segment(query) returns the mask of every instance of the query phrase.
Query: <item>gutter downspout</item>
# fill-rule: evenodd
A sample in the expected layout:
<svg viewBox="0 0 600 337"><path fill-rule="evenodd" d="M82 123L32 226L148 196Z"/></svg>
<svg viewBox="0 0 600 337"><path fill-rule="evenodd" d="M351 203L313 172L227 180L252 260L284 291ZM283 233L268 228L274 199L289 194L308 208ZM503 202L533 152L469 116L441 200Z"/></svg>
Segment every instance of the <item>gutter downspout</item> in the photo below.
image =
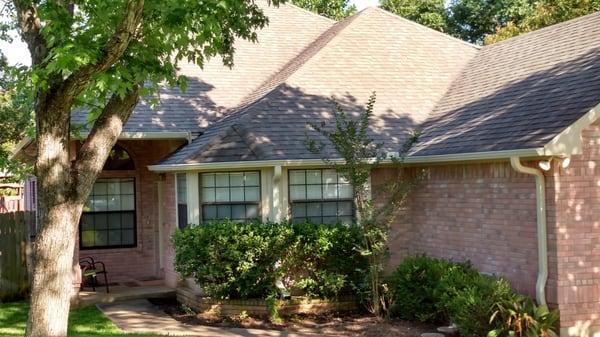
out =
<svg viewBox="0 0 600 337"><path fill-rule="evenodd" d="M536 284L536 298L539 305L546 305L545 287L547 282L548 276L547 228L546 221L546 208L545 185L545 177L542 171L535 168L523 166L518 156L514 156L510 158L512 168L516 171L522 173L535 176L536 184L536 203L538 259L538 272Z"/></svg>

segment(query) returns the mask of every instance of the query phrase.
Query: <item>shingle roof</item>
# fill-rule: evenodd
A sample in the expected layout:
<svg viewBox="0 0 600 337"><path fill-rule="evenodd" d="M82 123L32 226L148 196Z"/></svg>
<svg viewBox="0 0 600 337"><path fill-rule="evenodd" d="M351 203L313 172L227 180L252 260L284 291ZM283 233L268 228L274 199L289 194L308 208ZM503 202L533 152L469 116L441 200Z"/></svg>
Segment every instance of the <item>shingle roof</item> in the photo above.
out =
<svg viewBox="0 0 600 337"><path fill-rule="evenodd" d="M350 114L362 110L372 90L378 92L372 136L378 140L385 142L389 149L396 149L403 144L409 131L425 121L429 113L447 90L454 77L476 53L476 47L378 9L366 9L360 13L334 25L294 58L277 74L267 80L239 106L211 126L192 143L166 160L161 164L176 164L240 160L240 148L251 149L244 156L250 160L319 158L307 150L304 144L305 135L309 130L306 123L331 119L332 103L330 99L333 95ZM329 149L331 157L336 155Z"/></svg>
<svg viewBox="0 0 600 337"><path fill-rule="evenodd" d="M543 146L600 102L600 12L598 12L482 48L452 85L450 89L434 110L432 115L424 125L422 134L412 152L412 156L419 156L536 148Z"/></svg>
<svg viewBox="0 0 600 337"><path fill-rule="evenodd" d="M184 63L179 72L188 78L188 87L186 91L164 87L160 91L160 104L154 110L144 101L137 105L123 131L128 132L190 131L199 133L212 122L220 118L223 112L240 104L242 100L253 92L268 78L278 73L285 64L304 49L326 30L333 25L334 21L291 5L281 5L277 8L268 5L266 0L256 0L269 20L269 25L258 32L258 44L239 39L235 44L234 65L232 69L223 66L221 57L209 60L201 70L197 65ZM73 115L73 123L86 124L86 113L79 112Z"/></svg>

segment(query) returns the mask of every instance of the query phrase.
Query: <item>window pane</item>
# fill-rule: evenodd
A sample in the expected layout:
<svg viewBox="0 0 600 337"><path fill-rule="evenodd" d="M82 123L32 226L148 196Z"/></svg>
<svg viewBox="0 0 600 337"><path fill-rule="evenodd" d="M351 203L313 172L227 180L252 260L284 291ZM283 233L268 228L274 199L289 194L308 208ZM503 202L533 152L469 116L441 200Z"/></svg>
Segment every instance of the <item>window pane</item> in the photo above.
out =
<svg viewBox="0 0 600 337"><path fill-rule="evenodd" d="M231 173L230 176L230 185L233 186L244 186L244 174L242 173Z"/></svg>
<svg viewBox="0 0 600 337"><path fill-rule="evenodd" d="M337 215L337 210L338 206L336 202L326 202L328 203L323 203L323 216L332 216L336 217Z"/></svg>
<svg viewBox="0 0 600 337"><path fill-rule="evenodd" d="M289 171L290 179L290 184L305 184L305 171L303 170L291 170Z"/></svg>
<svg viewBox="0 0 600 337"><path fill-rule="evenodd" d="M250 204L246 206L246 218L249 219L257 219L259 215L258 207L259 206Z"/></svg>
<svg viewBox="0 0 600 337"><path fill-rule="evenodd" d="M121 196L121 210L128 211L135 210L135 200L134 195L123 195L125 196Z"/></svg>
<svg viewBox="0 0 600 337"><path fill-rule="evenodd" d="M246 209L245 205L235 205L233 206L232 207L232 219L244 219L246 216Z"/></svg>
<svg viewBox="0 0 600 337"><path fill-rule="evenodd" d="M307 216L311 217L314 216L321 216L321 210L322 206L321 203L310 203L308 204L307 205Z"/></svg>
<svg viewBox="0 0 600 337"><path fill-rule="evenodd" d="M214 187L215 185L215 174L202 174L202 186L205 187Z"/></svg>
<svg viewBox="0 0 600 337"><path fill-rule="evenodd" d="M308 185L307 188L307 199L310 200L318 200L322 198L322 187L319 185Z"/></svg>
<svg viewBox="0 0 600 337"><path fill-rule="evenodd" d="M245 201L252 201L256 202L260 201L260 187L246 187L245 196Z"/></svg>
<svg viewBox="0 0 600 337"><path fill-rule="evenodd" d="M94 221L95 228L96 230L103 229L107 229L108 227L108 218L107 214L101 213L99 214L95 214L94 217L95 218Z"/></svg>
<svg viewBox="0 0 600 337"><path fill-rule="evenodd" d="M82 233L81 242L81 246L84 247L90 247L94 246L94 232L92 231L83 231Z"/></svg>
<svg viewBox="0 0 600 337"><path fill-rule="evenodd" d="M216 180L215 178L216 184L214 184L218 187L225 187L229 186L229 174L227 173L219 173L217 174L216 175Z"/></svg>
<svg viewBox="0 0 600 337"><path fill-rule="evenodd" d="M231 219L231 206L229 205L218 205L217 208L217 218L220 219Z"/></svg>
<svg viewBox="0 0 600 337"><path fill-rule="evenodd" d="M217 219L217 206L203 206L203 220L207 221L208 220L212 220Z"/></svg>
<svg viewBox="0 0 600 337"><path fill-rule="evenodd" d="M245 186L260 186L260 181L259 176L260 176L258 172L249 172L245 174Z"/></svg>
<svg viewBox="0 0 600 337"><path fill-rule="evenodd" d="M339 185L339 198L342 199L350 199L353 197L352 193L352 189L351 185L343 184L341 185Z"/></svg>
<svg viewBox="0 0 600 337"><path fill-rule="evenodd" d="M205 202L212 203L210 202L215 202L215 189L213 188L203 188L202 191L202 201Z"/></svg>
<svg viewBox="0 0 600 337"><path fill-rule="evenodd" d="M134 231L132 230L123 230L122 233L122 245L131 245L135 244L134 233Z"/></svg>
<svg viewBox="0 0 600 337"><path fill-rule="evenodd" d="M106 195L107 193L107 184L104 182L99 181L94 184L94 185L92 193L94 195Z"/></svg>
<svg viewBox="0 0 600 337"><path fill-rule="evenodd" d="M220 187L222 188L216 188L216 202L226 202L230 201L229 196L229 188L224 188Z"/></svg>
<svg viewBox="0 0 600 337"><path fill-rule="evenodd" d="M109 181L106 183L107 189L107 194L111 195L117 195L121 193L120 190L120 181L118 180L111 180L113 181Z"/></svg>
<svg viewBox="0 0 600 337"><path fill-rule="evenodd" d="M352 202L348 201L349 202L339 202L338 205L338 215L341 216L352 216L353 212L352 211Z"/></svg>
<svg viewBox="0 0 600 337"><path fill-rule="evenodd" d="M337 172L334 170L325 170L322 172L323 176L323 183L326 184L336 184L337 182Z"/></svg>
<svg viewBox="0 0 600 337"><path fill-rule="evenodd" d="M81 222L82 230L92 230L94 227L93 219L93 215L89 214L82 214Z"/></svg>
<svg viewBox="0 0 600 337"><path fill-rule="evenodd" d="M179 204L178 207L178 226L181 230L182 229L186 228L188 224L187 215L187 205L181 204Z"/></svg>
<svg viewBox="0 0 600 337"><path fill-rule="evenodd" d="M354 219L350 216L345 216L347 217L338 217L338 222L344 224L352 224L353 220Z"/></svg>
<svg viewBox="0 0 600 337"><path fill-rule="evenodd" d="M244 188L242 187L232 187L231 190L231 201L244 201Z"/></svg>
<svg viewBox="0 0 600 337"><path fill-rule="evenodd" d="M304 185L299 185L301 186L290 186L290 198L293 200L305 200L306 198L306 189Z"/></svg>
<svg viewBox="0 0 600 337"><path fill-rule="evenodd" d="M134 194L134 184L133 180L125 180L121 182L121 193L124 194Z"/></svg>
<svg viewBox="0 0 600 337"><path fill-rule="evenodd" d="M97 246L107 246L108 244L108 236L107 231L96 231L94 237L95 235L95 241L94 245Z"/></svg>
<svg viewBox="0 0 600 337"><path fill-rule="evenodd" d="M187 204L187 178L186 174L178 174L176 175L177 181L176 180L177 186L177 203L180 204Z"/></svg>
<svg viewBox="0 0 600 337"><path fill-rule="evenodd" d="M93 211L96 212L103 211L107 211L108 202L107 197L108 196L93 196L91 200L92 206Z"/></svg>
<svg viewBox="0 0 600 337"><path fill-rule="evenodd" d="M319 170L307 170L306 173L307 184L320 184L322 183L321 178L321 171Z"/></svg>
<svg viewBox="0 0 600 337"><path fill-rule="evenodd" d="M295 218L305 218L306 216L306 204L302 203L298 203L296 204L292 204L292 217Z"/></svg>
<svg viewBox="0 0 600 337"><path fill-rule="evenodd" d="M108 197L108 211L114 211L121 210L121 200L119 195L111 195L109 196Z"/></svg>
<svg viewBox="0 0 600 337"><path fill-rule="evenodd" d="M131 229L135 228L134 216L133 212L129 213L130 212L126 213L122 213L121 216L121 222L122 228L131 228Z"/></svg>
<svg viewBox="0 0 600 337"><path fill-rule="evenodd" d="M324 216L322 220L322 223L325 224L337 224L339 221L337 216Z"/></svg>
<svg viewBox="0 0 600 337"><path fill-rule="evenodd" d="M112 213L108 214L108 228L113 229L120 229L121 227L121 214L119 213Z"/></svg>
<svg viewBox="0 0 600 337"><path fill-rule="evenodd" d="M108 244L111 245L121 245L121 230L112 230L108 231Z"/></svg>
<svg viewBox="0 0 600 337"><path fill-rule="evenodd" d="M325 184L323 187L323 198L326 199L337 199L338 195L337 194L337 184Z"/></svg>

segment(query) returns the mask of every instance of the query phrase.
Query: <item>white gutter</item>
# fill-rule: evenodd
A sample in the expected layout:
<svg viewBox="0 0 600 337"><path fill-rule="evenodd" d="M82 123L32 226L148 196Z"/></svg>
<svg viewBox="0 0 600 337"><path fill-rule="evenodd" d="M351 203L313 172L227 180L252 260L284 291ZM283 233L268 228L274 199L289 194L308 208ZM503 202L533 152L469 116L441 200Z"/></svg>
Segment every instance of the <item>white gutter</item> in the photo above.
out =
<svg viewBox="0 0 600 337"><path fill-rule="evenodd" d="M523 166L518 156L514 156L510 158L513 169L518 172L535 176L536 186L536 207L537 229L538 263L538 271L536 285L536 298L539 305L546 305L545 287L547 282L548 276L547 228L546 223L546 208L545 185L545 177L541 170L535 168Z"/></svg>
<svg viewBox="0 0 600 337"><path fill-rule="evenodd" d="M328 166L320 159L292 159L288 160L275 160L249 161L201 163L156 165L147 166L150 171L163 172L170 172L194 170L208 170L233 169L237 168L239 169L263 167L288 166ZM502 159L508 159L513 156L526 157L538 157L551 155L542 148L535 148L531 149L526 149L502 151L493 151L445 155L417 156L407 157L403 159L403 163L410 164L424 164L449 162L495 160ZM386 159L380 162L384 164L393 164L394 160ZM343 160L331 160L335 163L343 163Z"/></svg>

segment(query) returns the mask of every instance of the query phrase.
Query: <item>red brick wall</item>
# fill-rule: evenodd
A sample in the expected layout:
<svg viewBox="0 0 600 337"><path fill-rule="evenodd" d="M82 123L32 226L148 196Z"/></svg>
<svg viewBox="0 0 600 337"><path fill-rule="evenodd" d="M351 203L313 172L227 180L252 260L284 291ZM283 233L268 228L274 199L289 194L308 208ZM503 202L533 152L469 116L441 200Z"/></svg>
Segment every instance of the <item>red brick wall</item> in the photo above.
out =
<svg viewBox="0 0 600 337"><path fill-rule="evenodd" d="M157 183L161 178L159 174L149 171L147 166L156 163L178 147L182 143L178 141L165 141L138 140L118 142L132 155L136 168L135 172L127 171L102 172L101 177L135 177L136 190L137 246L133 248L82 250L78 252L79 256L91 256L96 259L104 262L109 273L109 282L119 282L163 277L163 272L159 267L158 234L158 194ZM163 179L167 179L165 183L167 190L172 184L167 177ZM166 192L165 199L175 197L170 193Z"/></svg>
<svg viewBox="0 0 600 337"><path fill-rule="evenodd" d="M392 226L391 239L391 265L395 267L406 255L425 254L430 256L458 261L470 261L482 272L501 275L507 278L515 288L524 293L534 294L537 271L536 220L535 203L535 182L533 177L517 173L511 168L509 163L433 166L426 169L423 179L411 194L405 210L401 212ZM381 170L372 176L374 187L392 177L390 171Z"/></svg>
<svg viewBox="0 0 600 337"><path fill-rule="evenodd" d="M548 186L548 203L549 261L554 270L550 275L549 288L561 312L562 335L587 336L600 332L600 121L583 131L583 155L573 156L567 169L558 168L557 162L547 180Z"/></svg>

